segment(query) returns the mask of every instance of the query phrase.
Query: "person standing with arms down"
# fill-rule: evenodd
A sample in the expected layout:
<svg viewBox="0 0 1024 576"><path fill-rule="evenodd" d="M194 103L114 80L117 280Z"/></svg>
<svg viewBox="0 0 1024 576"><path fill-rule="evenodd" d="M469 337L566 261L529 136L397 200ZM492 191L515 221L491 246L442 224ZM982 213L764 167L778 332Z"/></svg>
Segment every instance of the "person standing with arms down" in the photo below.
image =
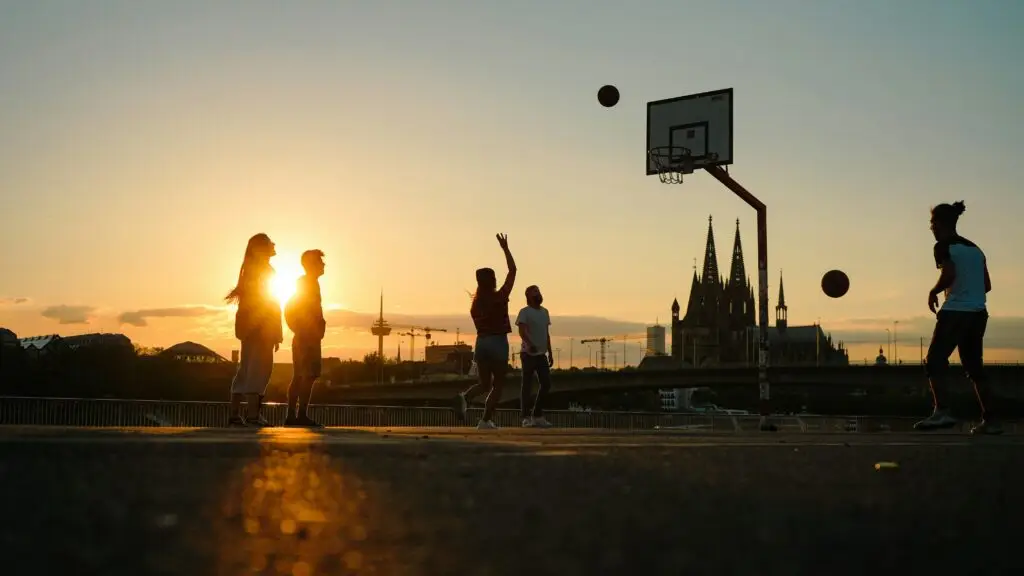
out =
<svg viewBox="0 0 1024 576"><path fill-rule="evenodd" d="M264 427L270 425L260 413L261 406L273 367L274 355L283 340L283 331L280 305L270 292L270 283L275 272L269 261L276 254L275 245L266 234L259 233L249 239L236 285L228 294L225 300L238 306L235 318L235 335L241 342L239 364L232 383L229 426L245 426ZM244 396L247 402L247 409L244 417L241 411L241 402Z"/></svg>
<svg viewBox="0 0 1024 576"><path fill-rule="evenodd" d="M319 279L325 272L324 255L321 250L308 250L301 255L301 263L306 274L298 278L296 291L285 307L285 319L293 335L292 348L293 376L288 393L288 409L285 426L317 428L323 427L308 416L307 411L314 383L320 378L322 370L322 340L325 334L326 324L323 314Z"/></svg>
<svg viewBox="0 0 1024 576"><path fill-rule="evenodd" d="M527 306L520 310L516 322L522 342L521 353L522 371L521 394L521 406L522 426L547 428L552 426L543 416L543 403L550 388L550 369L555 362L550 342L550 316L548 310L542 306L543 296L538 286L532 285L525 290ZM529 402L531 396L534 373L540 383L538 393L532 408Z"/></svg>
<svg viewBox="0 0 1024 576"><path fill-rule="evenodd" d="M462 421L466 421L468 404L478 393L487 392L484 414L478 424L477 429L496 429L497 425L493 421L494 412L502 396L504 380L508 370L509 347L508 334L512 332L508 311L509 299L516 277L516 265L509 249L506 235L498 233L497 240L504 253L508 270L503 286L497 288L495 271L490 268L481 268L476 271L477 289L474 295L470 311L477 333L474 356L477 366L479 382L456 397L456 410Z"/></svg>
<svg viewBox="0 0 1024 576"><path fill-rule="evenodd" d="M1003 431L993 412L993 395L983 365L983 341L989 316L986 307L986 294L992 289L985 255L977 245L959 235L956 228L959 216L965 211L965 202L959 201L952 204L941 204L933 208L931 214L931 229L936 240L934 255L936 265L941 271L940 277L929 293L928 307L934 314L938 305L938 293L944 293L944 301L936 316L936 323L926 359L926 370L933 395L934 410L931 416L915 424L915 430L931 430L949 428L957 423L951 415L948 404L948 359L954 349L958 349L962 364L973 384L982 414L982 421L972 429L972 434L999 434Z"/></svg>

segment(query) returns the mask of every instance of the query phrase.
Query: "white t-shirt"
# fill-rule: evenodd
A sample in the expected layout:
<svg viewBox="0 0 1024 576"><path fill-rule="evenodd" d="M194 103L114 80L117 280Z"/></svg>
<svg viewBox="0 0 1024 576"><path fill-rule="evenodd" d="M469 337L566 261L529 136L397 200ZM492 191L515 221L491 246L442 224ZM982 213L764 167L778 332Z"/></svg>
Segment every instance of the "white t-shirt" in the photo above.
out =
<svg viewBox="0 0 1024 576"><path fill-rule="evenodd" d="M536 349L532 353L528 348L526 342L524 341L521 349L522 353L532 355L541 356L547 353L549 344L548 339L548 327L551 325L549 313L545 308L541 306L536 308L528 306L521 309L518 314L516 321L516 326L525 325L529 337Z"/></svg>
<svg viewBox="0 0 1024 576"><path fill-rule="evenodd" d="M946 290L942 310L955 311L980 311L986 309L985 275L986 259L981 249L968 239L957 236L949 240L935 243L934 251L936 264L940 269L947 260L954 264L956 277L952 285Z"/></svg>

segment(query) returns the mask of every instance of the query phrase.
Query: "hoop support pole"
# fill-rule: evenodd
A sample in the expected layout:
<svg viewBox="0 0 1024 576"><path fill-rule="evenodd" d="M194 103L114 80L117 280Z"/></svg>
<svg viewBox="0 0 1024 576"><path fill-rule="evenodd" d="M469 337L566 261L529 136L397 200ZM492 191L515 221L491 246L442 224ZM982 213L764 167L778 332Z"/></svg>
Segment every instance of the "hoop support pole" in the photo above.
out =
<svg viewBox="0 0 1024 576"><path fill-rule="evenodd" d="M760 429L764 431L775 431L776 427L771 422L770 385L768 375L769 352L768 321L767 218L766 205L731 177L725 169L717 165L708 165L703 168L727 188L743 200L757 212L758 259L759 331L758 380L759 389Z"/></svg>

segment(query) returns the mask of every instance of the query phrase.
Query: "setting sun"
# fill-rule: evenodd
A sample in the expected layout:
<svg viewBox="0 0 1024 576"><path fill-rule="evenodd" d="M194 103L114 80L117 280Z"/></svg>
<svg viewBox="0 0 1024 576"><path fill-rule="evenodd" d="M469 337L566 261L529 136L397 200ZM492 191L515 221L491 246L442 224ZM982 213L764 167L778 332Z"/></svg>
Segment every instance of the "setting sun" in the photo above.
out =
<svg viewBox="0 0 1024 576"><path fill-rule="evenodd" d="M304 274L298 258L292 255L278 255L274 261L274 265L276 273L271 283L271 291L281 304L284 305L296 290L296 283L298 278Z"/></svg>

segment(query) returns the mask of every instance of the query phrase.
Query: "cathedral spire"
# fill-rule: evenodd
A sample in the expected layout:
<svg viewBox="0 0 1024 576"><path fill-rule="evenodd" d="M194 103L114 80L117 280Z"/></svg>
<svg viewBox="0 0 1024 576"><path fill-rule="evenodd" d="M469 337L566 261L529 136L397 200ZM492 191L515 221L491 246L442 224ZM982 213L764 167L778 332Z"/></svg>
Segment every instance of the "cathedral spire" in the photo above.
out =
<svg viewBox="0 0 1024 576"><path fill-rule="evenodd" d="M732 258L729 282L731 286L743 286L746 279L745 267L741 242L739 219L737 219Z"/></svg>
<svg viewBox="0 0 1024 576"><path fill-rule="evenodd" d="M712 223L712 216L709 215L709 225L708 229L701 282L706 285L714 285L720 282L719 278L715 245Z"/></svg>
<svg viewBox="0 0 1024 576"><path fill-rule="evenodd" d="M783 280L782 271L780 268L780 277L779 292L778 307L786 308L786 304L785 302Z"/></svg>
<svg viewBox="0 0 1024 576"><path fill-rule="evenodd" d="M776 328L780 333L785 331L788 323L788 309L785 303L782 273L780 269L779 299L776 308Z"/></svg>

